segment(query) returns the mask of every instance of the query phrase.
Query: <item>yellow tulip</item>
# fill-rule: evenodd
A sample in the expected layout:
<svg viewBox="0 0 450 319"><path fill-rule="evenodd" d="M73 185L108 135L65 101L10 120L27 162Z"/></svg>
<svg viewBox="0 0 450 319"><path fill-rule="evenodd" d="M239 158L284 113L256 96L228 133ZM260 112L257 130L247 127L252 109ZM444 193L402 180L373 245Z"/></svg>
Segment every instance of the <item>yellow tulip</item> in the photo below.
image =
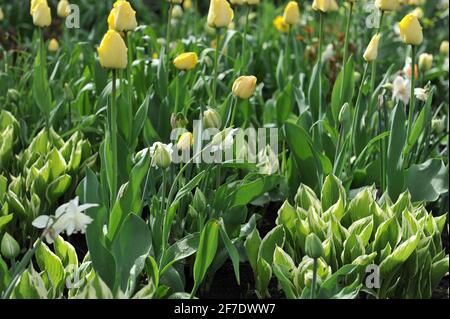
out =
<svg viewBox="0 0 450 319"><path fill-rule="evenodd" d="M128 31L132 31L136 29L137 25L136 17L136 13L133 9L128 1L119 0L114 3L113 8L110 13L108 17L108 22L109 28L119 32Z"/></svg>
<svg viewBox="0 0 450 319"><path fill-rule="evenodd" d="M423 71L426 71L432 68L433 60L433 56L432 54L424 53L419 56L419 69Z"/></svg>
<svg viewBox="0 0 450 319"><path fill-rule="evenodd" d="M185 10L189 10L192 9L193 5L192 0L185 0L183 3L183 7Z"/></svg>
<svg viewBox="0 0 450 319"><path fill-rule="evenodd" d="M376 7L383 11L393 11L397 9L398 5L399 5L398 0L376 0L375 3Z"/></svg>
<svg viewBox="0 0 450 319"><path fill-rule="evenodd" d="M285 21L283 17L284 16L278 16L274 19L273 23L276 29L280 32L285 33L289 31L289 26Z"/></svg>
<svg viewBox="0 0 450 319"><path fill-rule="evenodd" d="M231 4L236 5L244 5L246 2L246 0L230 0Z"/></svg>
<svg viewBox="0 0 450 319"><path fill-rule="evenodd" d="M249 5L258 5L260 2L260 0L245 0L245 2Z"/></svg>
<svg viewBox="0 0 450 319"><path fill-rule="evenodd" d="M70 2L69 4L68 0L60 0L57 6L57 15L61 18L67 18L67 17L70 13Z"/></svg>
<svg viewBox="0 0 450 319"><path fill-rule="evenodd" d="M325 12L336 11L338 10L338 5L336 1L334 0L314 0L313 4L312 5L313 10Z"/></svg>
<svg viewBox="0 0 450 319"><path fill-rule="evenodd" d="M234 95L242 99L249 99L253 94L255 90L257 82L257 78L254 76L240 76L234 83L232 89L233 95Z"/></svg>
<svg viewBox="0 0 450 319"><path fill-rule="evenodd" d="M198 57L196 53L192 52L186 52L188 53L183 53L176 57L174 61L174 64L177 69L182 70L189 70L194 69L198 62Z"/></svg>
<svg viewBox="0 0 450 319"><path fill-rule="evenodd" d="M4 14L2 9L0 6L0 22L3 21L4 17Z"/></svg>
<svg viewBox="0 0 450 319"><path fill-rule="evenodd" d="M400 23L400 35L402 39L406 44L415 45L419 45L423 42L423 37L422 28L418 19L415 15L409 14L404 17Z"/></svg>
<svg viewBox="0 0 450 319"><path fill-rule="evenodd" d="M228 1L224 0L211 0L208 15L207 21L209 26L213 28L220 28L227 27L232 21L234 17L234 13Z"/></svg>
<svg viewBox="0 0 450 319"><path fill-rule="evenodd" d="M297 25L300 19L300 13L298 3L295 1L290 1L286 6L284 10L284 14L283 16L284 22L290 25Z"/></svg>
<svg viewBox="0 0 450 319"><path fill-rule="evenodd" d="M379 41L381 37L381 34L377 33L379 34L374 35L369 44L363 56L363 57L366 62L370 62L376 60L378 56L378 51Z"/></svg>
<svg viewBox="0 0 450 319"><path fill-rule="evenodd" d="M48 46L48 50L51 52L56 52L58 50L59 46L59 44L57 40L53 38L54 39L51 39Z"/></svg>
<svg viewBox="0 0 450 319"><path fill-rule="evenodd" d="M190 148L193 144L193 136L191 132L185 132L180 136L178 141L177 144L177 148L181 150L189 150Z"/></svg>
<svg viewBox="0 0 450 319"><path fill-rule="evenodd" d="M109 30L104 36L98 49L98 52L100 63L104 68L115 69L125 69L127 66L127 52L128 50L123 39L117 31L113 30Z"/></svg>
<svg viewBox="0 0 450 319"><path fill-rule="evenodd" d="M440 53L444 55L449 55L449 41L443 41L440 46Z"/></svg>
<svg viewBox="0 0 450 319"><path fill-rule="evenodd" d="M33 18L33 22L35 26L42 27L46 27L50 25L52 20L51 15L51 11L46 0L36 0L31 2L31 14Z"/></svg>

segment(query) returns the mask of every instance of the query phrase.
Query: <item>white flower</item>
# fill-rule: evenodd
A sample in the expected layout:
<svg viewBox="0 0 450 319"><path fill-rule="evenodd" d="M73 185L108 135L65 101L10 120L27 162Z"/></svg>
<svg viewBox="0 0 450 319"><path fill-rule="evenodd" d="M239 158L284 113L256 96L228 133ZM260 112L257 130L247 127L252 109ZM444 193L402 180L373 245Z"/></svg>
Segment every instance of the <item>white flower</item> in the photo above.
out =
<svg viewBox="0 0 450 319"><path fill-rule="evenodd" d="M226 129L216 134L213 138L211 142L211 152L215 152L219 150L224 151L229 149L233 146L234 140L234 136L238 129L226 128Z"/></svg>
<svg viewBox="0 0 450 319"><path fill-rule="evenodd" d="M155 142L150 148L151 164L152 167L167 168L170 164L172 161L173 145L171 144L166 144L159 142Z"/></svg>
<svg viewBox="0 0 450 319"><path fill-rule="evenodd" d="M49 216L43 215L36 218L32 223L33 226L39 229L44 229L44 235L48 243L52 243L57 236L62 232L65 231L67 235L70 235L78 232L85 233L87 226L92 222L92 218L82 212L88 209L99 205L95 204L87 204L79 205L79 199L77 196L76 198L60 206L56 211L54 216Z"/></svg>
<svg viewBox="0 0 450 319"><path fill-rule="evenodd" d="M410 81L400 76L397 76L394 81L393 84L393 98L396 102L401 101L406 105L409 103L410 95Z"/></svg>
<svg viewBox="0 0 450 319"><path fill-rule="evenodd" d="M334 49L332 44L330 44L326 47L325 51L322 54L322 60L325 62L329 61L334 55Z"/></svg>
<svg viewBox="0 0 450 319"><path fill-rule="evenodd" d="M258 154L258 162L257 167L259 168L260 174L270 175L275 174L278 172L279 168L279 163L277 155L274 152L270 146L266 146L265 148L261 150Z"/></svg>
<svg viewBox="0 0 450 319"><path fill-rule="evenodd" d="M414 93L416 98L421 101L427 101L428 97L428 90L421 88L415 88Z"/></svg>
<svg viewBox="0 0 450 319"><path fill-rule="evenodd" d="M444 61L444 62L443 66L444 70L448 72L449 70L449 57L446 57Z"/></svg>

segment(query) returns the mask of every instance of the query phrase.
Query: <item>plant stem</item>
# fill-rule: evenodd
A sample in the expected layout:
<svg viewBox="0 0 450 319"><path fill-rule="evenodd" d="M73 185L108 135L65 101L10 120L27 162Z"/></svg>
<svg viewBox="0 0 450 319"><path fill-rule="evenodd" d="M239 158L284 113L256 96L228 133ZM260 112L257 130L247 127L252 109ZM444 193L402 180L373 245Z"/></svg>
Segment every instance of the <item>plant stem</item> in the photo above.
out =
<svg viewBox="0 0 450 319"><path fill-rule="evenodd" d="M112 178L111 185L111 207L113 206L117 193L118 168L117 157L117 120L116 97L116 92L117 70L113 69L112 72L112 94L110 106L110 126L109 124L110 133L109 131L111 142L111 152L112 166L113 164L112 171L113 173L111 177Z"/></svg>
<svg viewBox="0 0 450 319"><path fill-rule="evenodd" d="M214 64L214 68L213 87L213 97L212 95L213 107L215 108L217 107L216 96L217 92L218 64L219 57L220 43L220 33L219 29L216 29L216 46Z"/></svg>
<svg viewBox="0 0 450 319"><path fill-rule="evenodd" d="M356 101L355 107L356 107L353 118L352 125L352 134L355 135L356 132L357 119L358 119L360 113L361 103L360 103L362 95L363 87L366 80L369 65L368 61L365 65L363 75L361 79L361 82ZM356 147L354 150L355 155L357 155L356 152ZM356 136L353 136L353 141L355 137Z"/></svg>
<svg viewBox="0 0 450 319"><path fill-rule="evenodd" d="M128 101L128 106L132 111L133 112L134 111L133 106L133 101L132 97L133 93L132 88L131 70L133 58L133 54L131 40L131 32L127 32L127 38L126 36L127 41L128 53L127 77ZM129 137L131 137L132 127L132 118L130 115L129 120Z"/></svg>
<svg viewBox="0 0 450 319"><path fill-rule="evenodd" d="M376 79L377 73L377 63L375 59L372 63L372 67L371 84L371 94L373 95L375 88ZM382 24L384 16L384 11L381 11L381 12L378 29L376 34L378 34L381 32Z"/></svg>
<svg viewBox="0 0 450 319"><path fill-rule="evenodd" d="M320 121L322 117L322 90L323 92L322 83L322 61L323 41L323 35L324 21L323 14L324 13L320 12L320 17L319 38L318 58L319 74L319 118L318 120ZM321 132L321 130L322 124L320 122L319 126Z"/></svg>
<svg viewBox="0 0 450 319"><path fill-rule="evenodd" d="M341 85L340 94L340 104L339 106L341 107L343 103L344 87L344 83L346 83L347 76L346 71L346 65L348 58L348 48L349 40L350 28L353 10L353 2L350 2L349 5L350 6L348 12L347 22L346 29L344 46L343 61L342 65L343 71L343 80Z"/></svg>
<svg viewBox="0 0 450 319"><path fill-rule="evenodd" d="M289 28L286 40L285 47L285 56L287 76L291 75L290 74L290 42L292 35L292 26L289 26Z"/></svg>
<svg viewBox="0 0 450 319"><path fill-rule="evenodd" d="M166 49L165 55L168 56L169 52L170 44L170 38L172 14L173 7L173 3L171 2L170 1L169 8L168 17L166 33L166 41L165 45ZM165 60L168 61L168 59Z"/></svg>
<svg viewBox="0 0 450 319"><path fill-rule="evenodd" d="M242 52L241 56L242 62L241 68L242 66L242 73L245 73L245 67L247 64L246 62L245 64L246 45L247 39L248 27L249 21L249 17L251 9L250 5L247 5L246 12L246 16L244 30L242 48Z"/></svg>
<svg viewBox="0 0 450 319"><path fill-rule="evenodd" d="M231 116L229 122L227 119L227 122L224 128L226 128L230 125L233 126L234 124L235 115L237 106L237 97L233 96L232 100L233 98L231 109Z"/></svg>
<svg viewBox="0 0 450 319"><path fill-rule="evenodd" d="M411 133L413 122L413 117L415 110L415 96L414 92L415 88L415 69L416 63L415 65L416 55L416 46L412 44L411 49L411 60L412 58L411 67L411 78L410 85L411 83L410 90L410 98L408 120L407 135L406 135L408 140L409 138Z"/></svg>
<svg viewBox="0 0 450 319"><path fill-rule="evenodd" d="M317 277L317 271L318 265L317 258L314 258L313 269L313 276L311 288L311 299L314 299L315 297L315 293Z"/></svg>
<svg viewBox="0 0 450 319"><path fill-rule="evenodd" d="M72 114L71 101L69 100L67 101L68 105L68 118L69 130L72 126Z"/></svg>

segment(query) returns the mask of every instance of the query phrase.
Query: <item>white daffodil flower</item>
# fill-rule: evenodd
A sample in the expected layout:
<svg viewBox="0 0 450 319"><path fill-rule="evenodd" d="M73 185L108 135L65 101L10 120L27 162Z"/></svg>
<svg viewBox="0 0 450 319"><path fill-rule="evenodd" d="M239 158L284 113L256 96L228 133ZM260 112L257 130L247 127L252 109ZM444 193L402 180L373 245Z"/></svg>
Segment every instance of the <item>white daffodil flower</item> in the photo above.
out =
<svg viewBox="0 0 450 319"><path fill-rule="evenodd" d="M423 88L415 88L414 93L416 98L419 100L424 102L427 101L428 97L428 90L427 90Z"/></svg>
<svg viewBox="0 0 450 319"><path fill-rule="evenodd" d="M57 236L64 231L69 236L74 233L80 232L85 233L87 226L92 222L92 218L83 213L87 209L98 206L97 204L87 204L79 205L79 199L77 196L76 198L60 206L56 211L54 216L41 215L35 219L32 223L33 226L39 229L44 229L44 235L48 243L53 243Z"/></svg>
<svg viewBox="0 0 450 319"><path fill-rule="evenodd" d="M409 80L404 78L401 76L397 76L394 81L393 84L393 98L396 102L401 101L406 105L409 103L410 95L410 84Z"/></svg>

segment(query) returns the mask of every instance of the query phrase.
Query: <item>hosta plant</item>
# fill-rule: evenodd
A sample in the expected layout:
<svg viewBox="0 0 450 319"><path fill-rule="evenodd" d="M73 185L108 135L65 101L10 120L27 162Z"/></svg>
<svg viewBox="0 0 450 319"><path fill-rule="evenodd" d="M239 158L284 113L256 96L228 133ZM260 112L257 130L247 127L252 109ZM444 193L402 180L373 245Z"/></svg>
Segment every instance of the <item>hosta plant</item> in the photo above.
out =
<svg viewBox="0 0 450 319"><path fill-rule="evenodd" d="M0 172L0 196L1 218L12 214L13 216L10 227L20 232L12 234L24 244L30 234L30 223L38 216L56 208L58 202L67 193L73 193L86 168L93 165L97 155L92 153L92 148L90 142L82 137L80 133L75 133L65 142L56 132L50 130L50 136L47 130L41 130L25 150L18 154L14 155L14 161L7 171Z"/></svg>
<svg viewBox="0 0 450 319"><path fill-rule="evenodd" d="M433 290L448 271L449 261L442 244L441 236L446 220L446 215L434 217L421 203L412 203L409 193L403 193L394 204L387 195L377 200L377 190L370 186L354 192L351 200L339 180L331 174L325 180L320 197L317 197L313 190L305 185L301 185L295 198L295 207L285 202L278 213L277 224L283 227L286 233L285 252L291 256L293 262L300 263L306 254L306 237L313 232L322 241L324 262L331 267L333 273L346 265L368 266L373 264L379 267L380 285L379 289L364 289L372 296L379 298L430 298ZM365 268L359 268L361 279L364 279Z"/></svg>

